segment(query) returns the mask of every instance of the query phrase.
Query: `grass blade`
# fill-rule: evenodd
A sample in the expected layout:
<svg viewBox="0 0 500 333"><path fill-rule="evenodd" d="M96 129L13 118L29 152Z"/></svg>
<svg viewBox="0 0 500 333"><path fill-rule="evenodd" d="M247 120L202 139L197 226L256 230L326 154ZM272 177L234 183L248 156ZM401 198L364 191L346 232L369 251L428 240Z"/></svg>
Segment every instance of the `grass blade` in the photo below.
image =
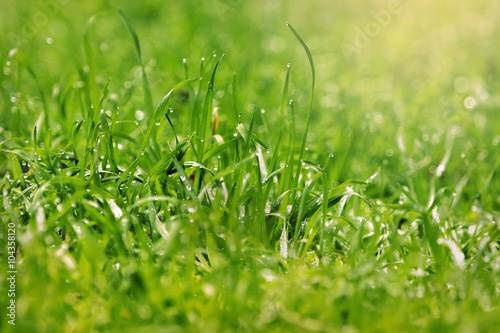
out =
<svg viewBox="0 0 500 333"><path fill-rule="evenodd" d="M142 59L141 50L138 36L130 22L123 12L124 11L118 10L120 16L127 28L133 40L136 53L141 67L142 73L142 79L144 95L144 105L146 113L149 116L153 115L153 109L154 111L151 93L145 70Z"/></svg>
<svg viewBox="0 0 500 333"><path fill-rule="evenodd" d="M300 36L292 26L287 22L287 25L300 43L304 49L307 55L309 61L311 72L312 79L307 113L305 129L304 132L300 151L299 156L299 163L297 169L295 178L295 182L298 184L301 171L301 162L303 158L305 150L306 142L309 128L310 120L310 116L312 111L314 95L315 83L315 69L313 60L312 55L309 49L306 44Z"/></svg>

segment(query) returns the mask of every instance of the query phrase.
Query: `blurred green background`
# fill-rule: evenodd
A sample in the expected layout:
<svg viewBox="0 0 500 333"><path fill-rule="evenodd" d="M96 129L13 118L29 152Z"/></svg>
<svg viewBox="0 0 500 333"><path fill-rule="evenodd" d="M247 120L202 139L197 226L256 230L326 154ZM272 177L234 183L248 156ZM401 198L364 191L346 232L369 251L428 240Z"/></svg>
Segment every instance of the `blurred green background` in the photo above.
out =
<svg viewBox="0 0 500 333"><path fill-rule="evenodd" d="M474 163L486 158L491 161L500 138L496 111L498 107L499 57L496 46L499 42L500 3L493 1L469 1L458 4L452 1L367 1L356 3L345 1L252 1L226 0L197 2L147 1L143 2L95 1L36 1L17 2L4 0L1 15L1 58L4 69L9 49L17 47L25 52L45 91L49 95L66 84L76 72L72 57L85 64L82 41L87 22L92 15L98 14L88 33L96 60L98 79L102 86L111 77L111 91L123 105L123 86L140 86L140 72L131 40L115 10L120 7L133 23L139 36L155 105L168 90L185 76L182 60L186 57L189 77L198 75L201 57L209 58L213 52L226 54L217 78L215 102L223 108L221 124L231 126L233 102L231 93L233 72L238 75L239 111L250 113L255 105L267 111L266 118L269 123L276 122L287 62L292 64L292 98L297 102L299 115L303 115L307 100L310 77L307 61L299 45L284 25L288 20L302 34L313 54L317 71L317 89L309 141L311 154L333 152L337 157L334 177L340 180L369 176L365 167L386 163L397 164L399 134L415 159L432 158L427 166L436 166L443 155L447 132L452 128L459 138L461 151L454 150L452 162L464 166L459 155L464 154ZM391 14L388 21L374 27L376 16L399 4L398 14ZM142 107L140 96L134 96L127 108L131 114ZM4 88L2 104L4 122L9 118L9 100ZM372 37L360 39L359 32L371 29ZM467 108L464 103L469 96L473 107ZM187 122L185 115L179 114L178 122ZM357 50L347 55L350 45ZM27 80L22 84L29 86L32 82Z"/></svg>

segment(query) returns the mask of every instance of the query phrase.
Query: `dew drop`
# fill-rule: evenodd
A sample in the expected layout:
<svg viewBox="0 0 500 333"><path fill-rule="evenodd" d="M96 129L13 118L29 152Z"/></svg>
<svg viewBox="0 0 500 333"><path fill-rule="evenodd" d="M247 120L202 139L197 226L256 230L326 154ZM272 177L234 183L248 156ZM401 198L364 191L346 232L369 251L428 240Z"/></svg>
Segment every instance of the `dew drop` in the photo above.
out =
<svg viewBox="0 0 500 333"><path fill-rule="evenodd" d="M135 111L135 118L139 121L143 120L145 116L144 112L140 110L136 110L138 111Z"/></svg>

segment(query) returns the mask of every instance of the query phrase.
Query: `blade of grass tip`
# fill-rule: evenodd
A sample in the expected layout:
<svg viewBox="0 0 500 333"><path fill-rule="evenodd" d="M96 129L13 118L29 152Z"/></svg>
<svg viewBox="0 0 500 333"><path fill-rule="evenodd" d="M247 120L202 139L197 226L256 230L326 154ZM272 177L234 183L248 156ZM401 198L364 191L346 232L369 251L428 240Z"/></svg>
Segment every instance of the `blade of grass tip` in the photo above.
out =
<svg viewBox="0 0 500 333"><path fill-rule="evenodd" d="M154 110L151 93L148 82L144 65L143 64L140 46L139 39L135 31L130 22L123 12L124 11L118 10L120 16L127 28L134 42L135 49L138 57L142 72L142 79L144 94L144 105L147 116L152 116Z"/></svg>
<svg viewBox="0 0 500 333"><path fill-rule="evenodd" d="M153 116L150 120L149 125L142 143L140 151L143 152L145 149L154 127L155 127L156 120L160 114L164 112L171 96L174 91L186 85L201 79L198 77L183 81L174 86L163 98L156 110Z"/></svg>
<svg viewBox="0 0 500 333"><path fill-rule="evenodd" d="M34 147L35 159L38 155L38 137L37 126L34 126L33 131L33 145ZM25 133L25 137L27 138L28 137L27 133Z"/></svg>
<svg viewBox="0 0 500 333"><path fill-rule="evenodd" d="M198 102L201 93L202 87L202 82L200 79L200 84L198 85L197 90L193 99L190 127L190 133L199 132L200 126L200 115L203 114L199 112L200 108ZM216 52L214 51L207 61L203 56L201 59L199 76L203 78L206 69L210 63L212 59L216 58ZM195 157L197 158L198 156L196 153ZM193 148L194 151L194 145Z"/></svg>
<svg viewBox="0 0 500 333"><path fill-rule="evenodd" d="M293 187L297 188L298 183L294 184L293 178L294 154L295 130L295 121L296 123L295 115L294 104L292 99L289 103L291 112L291 121L289 139L288 155L287 168L286 176L283 190L288 188ZM290 197L293 198L296 191L291 191ZM300 158L299 160L299 166L301 163Z"/></svg>
<svg viewBox="0 0 500 333"><path fill-rule="evenodd" d="M445 147L445 154L442 159L437 168L436 169L436 177L441 177L445 171L452 151L455 137L455 134L453 130L449 130L446 140Z"/></svg>
<svg viewBox="0 0 500 333"><path fill-rule="evenodd" d="M291 63L287 64L287 69L285 81L283 90L282 99L280 107L280 117L282 121L285 118L286 114L287 105L289 102L289 81L290 79ZM281 133L283 127L282 122L280 122L280 126L279 128Z"/></svg>
<svg viewBox="0 0 500 333"><path fill-rule="evenodd" d="M114 154L113 139L112 132L109 126L108 125L106 115L103 111L100 114L101 123L104 131L108 146L108 150L109 158L111 169L114 172L118 172L117 164L116 163Z"/></svg>
<svg viewBox="0 0 500 333"><path fill-rule="evenodd" d="M170 124L170 128L171 126L175 139L177 145L179 142L175 129L171 120L169 116L168 117L168 113L165 113L165 115L169 124Z"/></svg>
<svg viewBox="0 0 500 333"><path fill-rule="evenodd" d="M216 73L219 65L224 56L223 54L215 65L210 79L208 83L208 87L203 108L202 113L202 121L198 124L197 133L200 139L197 149L198 154L197 159L198 163L203 163L203 158L205 151L205 146L210 144L212 136L211 125L212 119L213 93L215 78ZM202 169L197 169L195 173L195 178L194 183L197 189L201 188L200 187Z"/></svg>
<svg viewBox="0 0 500 333"><path fill-rule="evenodd" d="M301 161L304 155L306 142L309 128L310 119L313 103L315 84L315 69L313 60L312 55L309 49L306 44L300 36L292 26L287 22L286 24L290 29L300 43L304 49L307 55L310 65L311 70L312 78L311 88L309 96L309 101L307 114L305 130L303 136L299 158L299 162L295 178L296 183L298 184L301 171Z"/></svg>
<svg viewBox="0 0 500 333"><path fill-rule="evenodd" d="M199 119L198 106L198 99L200 95L202 86L202 83L200 79L200 83L197 88L191 107L191 114L190 129L190 133L195 133L198 128ZM202 77L204 72L204 68L205 58L201 57L199 77L201 78Z"/></svg>
<svg viewBox="0 0 500 333"><path fill-rule="evenodd" d="M246 137L243 137L246 141L244 149L244 154L248 153L249 148L250 150L252 139L253 131L255 120L255 116L258 108L259 107L255 106L252 116L248 132L247 133Z"/></svg>
<svg viewBox="0 0 500 333"><path fill-rule="evenodd" d="M101 96L98 103L97 107L94 111L93 120L96 125L99 121L100 115L104 102L106 99L109 92L109 86L111 78L110 80L109 78L104 88Z"/></svg>
<svg viewBox="0 0 500 333"><path fill-rule="evenodd" d="M202 76L204 72L204 67L205 59L206 58L202 57L200 63L200 69L199 76Z"/></svg>
<svg viewBox="0 0 500 333"><path fill-rule="evenodd" d="M82 121L75 121L74 124L75 125L71 127L74 128L70 137L69 140L64 148L64 150L66 150L73 145L80 130L84 122Z"/></svg>
<svg viewBox="0 0 500 333"><path fill-rule="evenodd" d="M75 84L76 80L75 76L72 76L66 83L65 87L62 91L62 93L59 93L57 97L58 97L57 100L61 117L66 123L67 118L68 120L66 109L66 105L68 101Z"/></svg>
<svg viewBox="0 0 500 333"><path fill-rule="evenodd" d="M185 58L183 58L183 65L185 74L185 78L183 79L187 80L189 76L188 75L188 66L187 59Z"/></svg>
<svg viewBox="0 0 500 333"><path fill-rule="evenodd" d="M200 142L200 147L198 150L199 156L198 161L201 163L203 160L203 156L205 148L205 145L209 145L212 134L211 131L212 109L213 101L213 96L214 84L216 72L220 63L224 56L224 54L217 62L212 73L208 86L207 94L205 100L202 117L202 121L199 127L198 132L199 136L204 140Z"/></svg>

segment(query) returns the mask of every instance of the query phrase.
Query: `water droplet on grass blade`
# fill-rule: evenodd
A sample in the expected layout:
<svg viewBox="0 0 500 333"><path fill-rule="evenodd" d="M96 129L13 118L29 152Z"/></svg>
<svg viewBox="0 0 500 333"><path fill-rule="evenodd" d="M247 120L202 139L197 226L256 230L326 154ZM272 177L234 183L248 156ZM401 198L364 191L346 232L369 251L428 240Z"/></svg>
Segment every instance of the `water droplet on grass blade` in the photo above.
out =
<svg viewBox="0 0 500 333"><path fill-rule="evenodd" d="M139 121L143 120L145 115L143 111L139 110L135 111L135 118Z"/></svg>

